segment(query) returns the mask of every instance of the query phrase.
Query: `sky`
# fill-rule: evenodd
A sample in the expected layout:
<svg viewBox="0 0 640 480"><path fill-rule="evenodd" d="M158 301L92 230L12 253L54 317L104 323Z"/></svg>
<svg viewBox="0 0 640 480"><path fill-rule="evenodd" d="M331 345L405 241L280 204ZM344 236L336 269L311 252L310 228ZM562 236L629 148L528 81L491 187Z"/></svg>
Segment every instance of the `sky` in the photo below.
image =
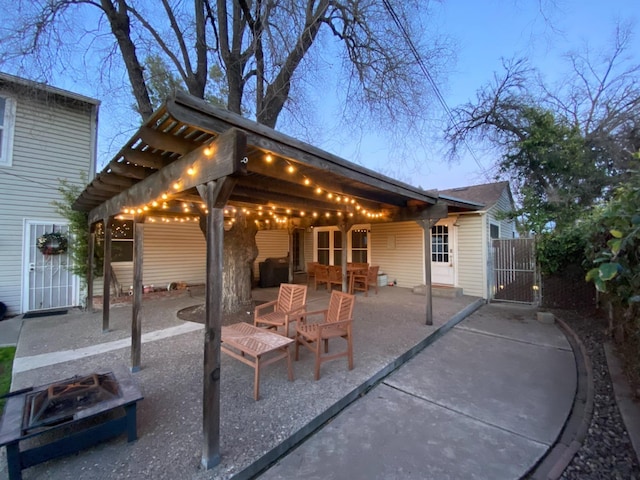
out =
<svg viewBox="0 0 640 480"><path fill-rule="evenodd" d="M429 28L448 36L455 45L457 59L449 65L446 77L438 87L450 109L474 99L476 91L492 80L494 73L501 71L502 59L528 57L531 66L537 68L548 80L559 79L569 71L562 55L570 51L583 50L586 44L593 51L607 48L611 43L616 21L631 22L634 26L634 46L631 50L634 63L640 63L640 0L421 0L430 6ZM335 137L317 136L315 145L341 157L416 186L428 189L444 189L489 182L495 180L489 172L497 157L474 147L474 156L466 152L460 160L452 163L445 160L446 145L432 138L442 131L425 131L422 139L406 138L406 144L410 146L417 160L408 164L400 161L386 133L373 129L364 136L347 130ZM96 82L73 82L72 76L62 73L51 84L101 100L98 144L99 168L106 164L136 130L138 118L130 113L132 102L126 77L116 78L111 91L99 93ZM336 126L335 111L320 109L316 123L325 126L328 133Z"/></svg>
<svg viewBox="0 0 640 480"><path fill-rule="evenodd" d="M593 51L606 49L611 43L617 20L634 23L634 48L630 50L635 56L635 63L640 63L640 0L497 0L472 1L468 0L447 0L442 2L431 2L432 12L436 14L431 23L443 33L450 35L457 46L457 59L446 81L439 87L450 109L473 100L477 90L492 80L494 73L502 71L502 59L527 57L532 67L538 68L547 80L558 80L569 71L563 57L568 51L582 50L586 45ZM475 149L475 158L468 153L458 162L450 163L445 160L443 145L435 144L424 152L424 159L418 171L395 171L393 176L409 183L426 188L445 189L489 182L495 180L489 172L495 158ZM347 143L340 146L320 146L344 158L355 161L375 170L385 172L394 161L393 151L387 148L384 139L376 135L358 141L358 146Z"/></svg>

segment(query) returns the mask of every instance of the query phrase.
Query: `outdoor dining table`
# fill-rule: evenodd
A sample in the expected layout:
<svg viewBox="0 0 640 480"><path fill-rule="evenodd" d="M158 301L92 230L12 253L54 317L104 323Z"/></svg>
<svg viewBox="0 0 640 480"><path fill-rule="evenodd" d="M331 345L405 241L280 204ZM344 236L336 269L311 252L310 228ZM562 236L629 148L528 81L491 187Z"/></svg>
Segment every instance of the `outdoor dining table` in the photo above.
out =
<svg viewBox="0 0 640 480"><path fill-rule="evenodd" d="M283 359L287 359L288 375L289 382L294 380L291 345L295 343L293 339L244 322L221 327L221 351L238 360L254 368L254 401L259 399L259 381L261 368Z"/></svg>

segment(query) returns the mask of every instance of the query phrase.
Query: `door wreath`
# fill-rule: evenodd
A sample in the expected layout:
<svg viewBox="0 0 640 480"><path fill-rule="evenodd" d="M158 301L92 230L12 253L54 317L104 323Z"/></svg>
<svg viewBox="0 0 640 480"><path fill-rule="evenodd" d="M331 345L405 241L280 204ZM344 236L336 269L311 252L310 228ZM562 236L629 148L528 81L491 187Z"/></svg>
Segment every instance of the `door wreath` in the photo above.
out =
<svg viewBox="0 0 640 480"><path fill-rule="evenodd" d="M57 232L50 233L46 233L37 238L37 247L40 252L45 255L57 255L66 253L68 246L68 240L64 234Z"/></svg>

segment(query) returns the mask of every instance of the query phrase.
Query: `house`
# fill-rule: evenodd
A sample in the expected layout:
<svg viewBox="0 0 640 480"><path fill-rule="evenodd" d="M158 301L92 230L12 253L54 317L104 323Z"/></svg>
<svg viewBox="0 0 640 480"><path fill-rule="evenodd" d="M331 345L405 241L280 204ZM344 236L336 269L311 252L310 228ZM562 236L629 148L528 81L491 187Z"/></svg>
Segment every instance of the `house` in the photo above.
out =
<svg viewBox="0 0 640 480"><path fill-rule="evenodd" d="M70 260L64 244L69 242L67 221L57 213L51 201L62 200L58 187L61 179L81 187L94 175L96 160L96 137L99 101L80 95L6 74L0 72L0 204L0 301L6 305L8 316L30 311L80 305L79 280L67 270Z"/></svg>
<svg viewBox="0 0 640 480"><path fill-rule="evenodd" d="M434 285L455 287L465 294L490 299L493 279L491 252L491 239L514 238L516 231L514 222L501 217L498 213L513 211L514 205L508 182L497 182L438 191L439 198L449 204L449 216L438 221L431 229L431 280ZM359 224L352 227L348 235L347 262L365 262L380 266L380 272L385 274L388 281L398 286L410 288L425 284L424 242L422 229L415 221L385 223ZM341 264L341 233L335 225L295 231L293 236L294 268L300 272L306 269L305 262L316 261L327 264ZM256 236L259 251L254 270L257 279L259 263L270 257L284 257L288 255L288 230L261 230ZM476 209L455 207L466 202L466 207L475 205Z"/></svg>

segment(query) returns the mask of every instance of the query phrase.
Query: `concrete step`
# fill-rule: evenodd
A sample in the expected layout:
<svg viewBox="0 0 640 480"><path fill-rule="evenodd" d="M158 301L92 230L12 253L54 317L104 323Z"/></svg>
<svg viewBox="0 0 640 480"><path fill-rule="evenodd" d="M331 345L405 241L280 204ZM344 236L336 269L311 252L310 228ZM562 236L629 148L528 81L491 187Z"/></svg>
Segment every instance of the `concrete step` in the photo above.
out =
<svg viewBox="0 0 640 480"><path fill-rule="evenodd" d="M458 297L463 296L463 289L459 287L446 286L438 285L432 285L432 296L436 297L447 298L454 298ZM426 295L426 285L418 285L413 288L413 293L419 295Z"/></svg>

